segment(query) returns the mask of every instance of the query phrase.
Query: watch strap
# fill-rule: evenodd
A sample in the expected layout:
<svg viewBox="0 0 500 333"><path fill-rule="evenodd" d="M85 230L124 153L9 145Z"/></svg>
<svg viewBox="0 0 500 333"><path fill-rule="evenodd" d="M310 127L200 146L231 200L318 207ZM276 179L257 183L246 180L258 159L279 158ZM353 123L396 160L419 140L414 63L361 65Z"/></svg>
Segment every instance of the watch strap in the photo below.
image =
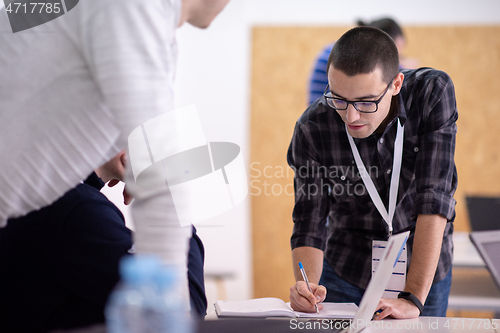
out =
<svg viewBox="0 0 500 333"><path fill-rule="evenodd" d="M420 301L416 296L409 292L402 292L398 294L398 299L401 298L408 300L415 304L419 310L420 314L422 313L424 307Z"/></svg>

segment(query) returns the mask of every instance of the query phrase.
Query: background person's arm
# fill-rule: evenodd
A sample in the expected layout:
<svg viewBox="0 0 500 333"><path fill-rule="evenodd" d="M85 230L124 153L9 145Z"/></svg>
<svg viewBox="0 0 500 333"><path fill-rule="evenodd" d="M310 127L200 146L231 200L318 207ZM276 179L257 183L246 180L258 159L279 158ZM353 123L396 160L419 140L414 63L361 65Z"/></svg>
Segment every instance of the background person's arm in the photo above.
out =
<svg viewBox="0 0 500 333"><path fill-rule="evenodd" d="M173 90L176 61L175 31L178 24L180 10L173 5L174 1L153 1L109 0L101 3L97 12L88 15L89 19L82 24L82 52L103 97L106 109L110 112L121 133L117 143L120 148L126 148L129 134L145 122L173 110ZM131 211L135 228L134 243L137 253L153 253L159 255L164 263L174 265L181 271L181 284L185 290L186 302L188 298L187 257L189 242L192 233L191 226L181 227L171 193L167 188L147 189L137 185L129 163L125 175L126 188L134 198ZM160 173L159 169L151 172L151 179L164 179L156 176ZM177 144L171 141L163 143L170 146Z"/></svg>

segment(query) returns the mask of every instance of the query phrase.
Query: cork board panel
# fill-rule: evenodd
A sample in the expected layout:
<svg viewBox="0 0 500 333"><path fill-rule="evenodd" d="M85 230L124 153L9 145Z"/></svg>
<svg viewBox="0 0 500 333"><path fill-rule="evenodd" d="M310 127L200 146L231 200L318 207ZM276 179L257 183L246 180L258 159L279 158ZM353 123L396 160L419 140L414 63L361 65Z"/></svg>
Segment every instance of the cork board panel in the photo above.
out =
<svg viewBox="0 0 500 333"><path fill-rule="evenodd" d="M308 78L316 56L324 46L340 37L349 27L261 27L252 28L251 137L250 183L253 247L254 297L277 297L288 300L289 288L294 282L289 241L293 225L291 218L294 200L293 193L293 174L286 162L286 154L296 121L306 108ZM408 43L405 55L419 59L421 66L428 66L446 71L452 78L455 84L459 114L456 159L459 178L459 187L455 196L457 207L456 230L469 231L469 225L465 204L465 195L500 195L500 178L496 175L500 168L500 80L500 26L474 26L418 27L405 27Z"/></svg>
<svg viewBox="0 0 500 333"><path fill-rule="evenodd" d="M448 73L453 80L455 86L459 119L457 123L458 129L455 161L457 166L459 183L455 198L457 202L455 227L457 231L470 231L465 199L466 195L500 196L500 178L497 174L500 170L500 83L498 79L500 72L500 26L467 26L465 27L409 27L405 29L408 42L407 52L420 60L422 65L440 69Z"/></svg>

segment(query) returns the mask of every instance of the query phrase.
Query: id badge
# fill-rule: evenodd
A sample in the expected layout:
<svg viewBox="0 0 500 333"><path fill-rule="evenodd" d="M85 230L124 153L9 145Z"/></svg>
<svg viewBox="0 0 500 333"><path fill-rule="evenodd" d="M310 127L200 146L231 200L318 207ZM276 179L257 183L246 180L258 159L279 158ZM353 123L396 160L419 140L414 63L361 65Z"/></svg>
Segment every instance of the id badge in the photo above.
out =
<svg viewBox="0 0 500 333"><path fill-rule="evenodd" d="M391 277L386 288L382 297L387 298L397 299L398 294L404 290L406 279L407 253L407 245L405 245L401 254L394 269ZM387 241L382 241L374 240L372 243L372 277L375 272L378 266L378 264L385 250L386 244L387 246Z"/></svg>

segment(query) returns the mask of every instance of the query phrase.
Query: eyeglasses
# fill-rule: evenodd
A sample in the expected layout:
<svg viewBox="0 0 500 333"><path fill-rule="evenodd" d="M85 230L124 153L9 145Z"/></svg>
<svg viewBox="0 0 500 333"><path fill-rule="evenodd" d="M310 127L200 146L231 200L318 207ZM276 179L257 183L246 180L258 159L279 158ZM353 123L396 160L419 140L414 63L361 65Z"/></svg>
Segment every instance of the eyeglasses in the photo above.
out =
<svg viewBox="0 0 500 333"><path fill-rule="evenodd" d="M375 101L350 101L338 98L333 97L328 84L324 92L324 96L329 106L337 110L342 111L346 110L351 103L357 111L364 113L375 113L378 109L378 105L381 101L387 92L393 81L392 79L391 81L379 99Z"/></svg>

